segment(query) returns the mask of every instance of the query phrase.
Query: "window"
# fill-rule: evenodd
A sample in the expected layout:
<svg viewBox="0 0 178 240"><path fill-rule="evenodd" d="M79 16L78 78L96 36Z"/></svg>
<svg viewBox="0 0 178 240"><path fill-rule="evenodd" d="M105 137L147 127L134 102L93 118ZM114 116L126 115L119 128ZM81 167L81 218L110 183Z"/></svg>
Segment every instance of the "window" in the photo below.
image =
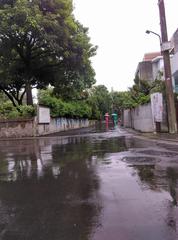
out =
<svg viewBox="0 0 178 240"><path fill-rule="evenodd" d="M175 82L175 92L178 93L178 76L176 76L174 80Z"/></svg>

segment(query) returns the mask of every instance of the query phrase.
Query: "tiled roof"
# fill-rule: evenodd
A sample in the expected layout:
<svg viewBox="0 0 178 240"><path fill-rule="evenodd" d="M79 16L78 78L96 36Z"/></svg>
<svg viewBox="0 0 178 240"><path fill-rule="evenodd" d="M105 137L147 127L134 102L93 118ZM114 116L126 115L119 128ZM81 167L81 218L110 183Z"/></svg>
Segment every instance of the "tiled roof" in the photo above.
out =
<svg viewBox="0 0 178 240"><path fill-rule="evenodd" d="M151 61L155 58L162 55L161 54L160 52L153 52L151 53L146 53L143 58L143 61Z"/></svg>

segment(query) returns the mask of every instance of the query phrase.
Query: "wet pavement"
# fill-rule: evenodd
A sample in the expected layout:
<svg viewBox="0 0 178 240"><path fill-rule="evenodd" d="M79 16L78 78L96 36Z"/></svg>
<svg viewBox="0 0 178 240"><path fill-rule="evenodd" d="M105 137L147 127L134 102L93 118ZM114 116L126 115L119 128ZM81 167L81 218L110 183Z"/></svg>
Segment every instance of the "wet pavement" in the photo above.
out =
<svg viewBox="0 0 178 240"><path fill-rule="evenodd" d="M139 138L121 129L111 129L106 131L104 127L65 133L61 136L55 135L39 139L4 141L0 141L0 240L109 240L178 240L178 145L170 143L157 142Z"/></svg>

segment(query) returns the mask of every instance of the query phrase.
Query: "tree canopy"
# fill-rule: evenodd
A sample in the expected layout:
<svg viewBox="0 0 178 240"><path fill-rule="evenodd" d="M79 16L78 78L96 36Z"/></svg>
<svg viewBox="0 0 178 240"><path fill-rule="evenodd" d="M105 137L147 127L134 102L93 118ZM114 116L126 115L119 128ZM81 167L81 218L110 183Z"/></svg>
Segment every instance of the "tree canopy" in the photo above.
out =
<svg viewBox="0 0 178 240"><path fill-rule="evenodd" d="M89 92L89 96L87 101L90 106L91 106L92 110L92 114L93 118L100 118L107 112L111 112L111 104L112 106L111 98L110 94L107 88L103 85L97 85L99 86L94 86Z"/></svg>
<svg viewBox="0 0 178 240"><path fill-rule="evenodd" d="M15 105L21 105L25 93L27 97L27 104L32 104L32 95L31 90L33 87L40 88L44 88L50 84L55 87L55 92L61 96L66 95L75 94L83 89L91 87L95 80L94 78L95 74L91 64L90 58L96 54L96 47L91 44L88 35L88 29L82 26L74 17L72 12L73 8L71 0L2 0L0 3L0 90L4 92Z"/></svg>

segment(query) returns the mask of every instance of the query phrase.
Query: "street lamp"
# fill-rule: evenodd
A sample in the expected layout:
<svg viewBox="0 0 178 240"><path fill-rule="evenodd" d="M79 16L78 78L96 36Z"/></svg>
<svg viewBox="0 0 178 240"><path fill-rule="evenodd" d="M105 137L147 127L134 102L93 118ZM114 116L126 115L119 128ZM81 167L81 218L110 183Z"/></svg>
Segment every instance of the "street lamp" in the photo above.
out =
<svg viewBox="0 0 178 240"><path fill-rule="evenodd" d="M150 30L146 30L146 33L149 34L151 33L159 37L160 46L160 48L162 44L161 37L159 34Z"/></svg>
<svg viewBox="0 0 178 240"><path fill-rule="evenodd" d="M144 33L149 34L150 34L150 33L155 35L159 38L160 46L160 50L162 46L161 36L157 33L153 31L149 30L145 30L147 31ZM161 123L159 122L155 122L156 126L156 132L161 132ZM161 53L162 55L162 50Z"/></svg>

